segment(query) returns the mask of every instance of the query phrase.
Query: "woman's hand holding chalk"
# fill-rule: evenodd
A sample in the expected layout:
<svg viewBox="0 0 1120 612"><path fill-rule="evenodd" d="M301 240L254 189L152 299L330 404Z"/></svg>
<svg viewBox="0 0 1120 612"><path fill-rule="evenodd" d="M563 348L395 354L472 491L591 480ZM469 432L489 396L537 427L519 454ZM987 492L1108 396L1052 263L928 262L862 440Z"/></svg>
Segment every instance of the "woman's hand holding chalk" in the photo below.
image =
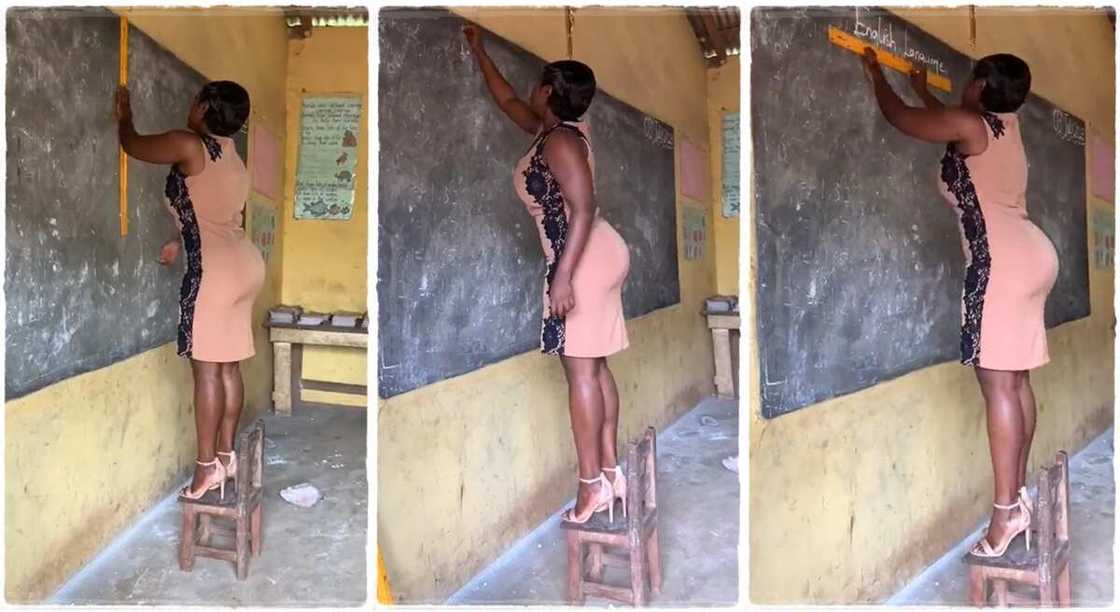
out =
<svg viewBox="0 0 1120 612"><path fill-rule="evenodd" d="M869 79L873 80L877 73L881 75L882 73L882 69L875 51L871 46L865 48L861 57L864 69Z"/></svg>
<svg viewBox="0 0 1120 612"><path fill-rule="evenodd" d="M927 84L928 78L926 66L915 66L910 72L910 82L915 92L920 93L927 90Z"/></svg>
<svg viewBox="0 0 1120 612"><path fill-rule="evenodd" d="M474 25L468 25L463 28L463 32L468 44L472 50L477 50L482 43L482 35L480 30Z"/></svg>
<svg viewBox="0 0 1120 612"><path fill-rule="evenodd" d="M123 85L118 87L116 95L114 114L115 119L119 122L126 121L131 123L132 117L132 113L130 103L130 95L127 86Z"/></svg>

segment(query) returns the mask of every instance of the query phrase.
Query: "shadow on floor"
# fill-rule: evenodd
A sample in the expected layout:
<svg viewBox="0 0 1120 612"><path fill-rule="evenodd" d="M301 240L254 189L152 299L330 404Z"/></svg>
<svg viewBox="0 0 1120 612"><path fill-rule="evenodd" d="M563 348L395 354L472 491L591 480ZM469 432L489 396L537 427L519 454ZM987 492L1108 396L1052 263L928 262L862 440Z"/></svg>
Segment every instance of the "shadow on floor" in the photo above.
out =
<svg viewBox="0 0 1120 612"><path fill-rule="evenodd" d="M1111 606L1114 596L1113 559L1115 490L1112 461L1114 456L1113 428L1109 428L1070 459L1070 507L1072 607ZM976 531L926 570L902 590L887 601L886 605L969 605L967 567L960 559L980 537L988 521L985 516Z"/></svg>
<svg viewBox="0 0 1120 612"><path fill-rule="evenodd" d="M159 503L75 575L48 602L52 604L166 604L226 606L356 606L366 600L366 541L368 507L366 465L366 410L357 408L312 408L299 411L291 417L265 416L264 489L262 516L262 556L251 561L248 580L237 581L233 562L197 557L192 573L178 569L180 514L174 493ZM310 508L297 507L280 498L280 489L306 482L320 490L323 499Z"/></svg>
<svg viewBox="0 0 1120 612"><path fill-rule="evenodd" d="M738 453L738 402L711 398L699 404L658 435L658 505L664 585L660 596L651 596L650 606L732 606L738 601L738 559L740 491L738 475L721 465L723 460ZM559 510L448 599L447 604L478 605L565 605L567 601L567 552L564 533L559 527ZM588 598L587 605L602 605L609 602Z"/></svg>

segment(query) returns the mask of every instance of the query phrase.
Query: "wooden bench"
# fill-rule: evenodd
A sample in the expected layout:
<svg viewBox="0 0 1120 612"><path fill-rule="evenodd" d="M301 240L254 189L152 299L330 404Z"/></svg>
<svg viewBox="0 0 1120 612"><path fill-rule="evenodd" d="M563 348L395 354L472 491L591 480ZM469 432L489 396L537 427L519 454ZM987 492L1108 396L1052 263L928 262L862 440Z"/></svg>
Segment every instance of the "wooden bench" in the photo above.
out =
<svg viewBox="0 0 1120 612"><path fill-rule="evenodd" d="M301 400L303 390L325 391L355 395L365 398L367 394L367 385L359 385L302 379L303 347L307 345L360 348L368 349L368 330L356 327L338 327L326 325L311 326L271 323L266 323L273 346L274 358L274 390L272 395L275 414L290 416L294 407L302 407L315 405Z"/></svg>
<svg viewBox="0 0 1120 612"><path fill-rule="evenodd" d="M569 600L572 605L582 605L588 595L600 597L642 607L648 601L647 580L654 594L660 594L662 577L657 519L656 486L656 431L649 426L642 440L628 444L626 466L628 518L622 519L620 502L614 508L614 524L608 523L608 512L598 512L585 524L579 525L562 521L561 528L567 531ZM615 586L604 581L605 565L629 570L629 586ZM621 554L613 553L605 548L621 549Z"/></svg>
<svg viewBox="0 0 1120 612"><path fill-rule="evenodd" d="M1038 477L1038 498L1032 518L1032 550L1026 551L1025 537L1017 536L1003 556L998 558L979 558L967 553L963 560L969 566L970 588L970 601L973 606L984 606L989 604L989 586L994 593L997 605L1005 607L1010 604L1052 607L1056 606L1069 607L1071 598L1069 516L1068 455L1063 451L1058 451L1054 464L1043 469ZM1009 591L1009 585L1024 585L1037 590L1037 597L1024 597Z"/></svg>
<svg viewBox="0 0 1120 612"><path fill-rule="evenodd" d="M218 490L208 491L200 500L192 500L179 496L182 515L179 561L182 571L192 571L196 555L234 562L238 580L245 580L248 574L249 556L258 557L261 551L263 484L263 456L264 422L260 419L239 435L235 447L237 458L237 487L233 491L227 482L225 499L220 499ZM211 518L233 520L233 546L229 548L216 546L213 541L215 533Z"/></svg>

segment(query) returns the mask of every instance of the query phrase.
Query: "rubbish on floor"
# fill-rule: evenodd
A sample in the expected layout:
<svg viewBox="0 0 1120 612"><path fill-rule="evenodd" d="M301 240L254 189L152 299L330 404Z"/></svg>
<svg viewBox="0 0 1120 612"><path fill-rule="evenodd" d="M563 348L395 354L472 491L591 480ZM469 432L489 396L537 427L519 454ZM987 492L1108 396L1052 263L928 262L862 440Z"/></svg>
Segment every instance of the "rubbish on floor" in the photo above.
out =
<svg viewBox="0 0 1120 612"><path fill-rule="evenodd" d="M290 503L305 508L310 508L322 498L318 489L308 483L302 483L283 489L280 493L281 497Z"/></svg>
<svg viewBox="0 0 1120 612"><path fill-rule="evenodd" d="M703 426L716 426L719 424L717 420L710 416L706 415L702 415L700 418L700 424Z"/></svg>
<svg viewBox="0 0 1120 612"><path fill-rule="evenodd" d="M734 455L723 459L721 463L727 469L733 472L738 473L738 456Z"/></svg>

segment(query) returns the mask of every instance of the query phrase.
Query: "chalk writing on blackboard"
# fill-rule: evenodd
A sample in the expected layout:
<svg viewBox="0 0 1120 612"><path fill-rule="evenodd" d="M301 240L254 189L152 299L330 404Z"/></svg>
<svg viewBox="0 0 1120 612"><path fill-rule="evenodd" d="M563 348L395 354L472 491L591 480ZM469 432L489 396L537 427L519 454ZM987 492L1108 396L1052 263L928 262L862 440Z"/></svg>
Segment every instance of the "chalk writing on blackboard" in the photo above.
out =
<svg viewBox="0 0 1120 612"><path fill-rule="evenodd" d="M295 192L295 219L322 219L345 220L352 217L355 192L359 126L361 110L361 98L357 96L305 97L302 104L300 146Z"/></svg>
<svg viewBox="0 0 1120 612"><path fill-rule="evenodd" d="M912 46L907 30L903 27L903 38L901 49L894 35L893 25L888 21L885 25L881 14L874 23L866 20L866 15L861 15L860 8L857 6L855 21L852 32L855 36L872 42L878 46L892 51L913 62L926 65L928 70L944 75L947 71L944 62L939 58L921 49Z"/></svg>
<svg viewBox="0 0 1120 612"><path fill-rule="evenodd" d="M1053 129L1060 139L1074 144L1085 145L1086 139L1084 126L1078 119L1067 113L1059 109L1052 110L1052 117Z"/></svg>
<svg viewBox="0 0 1120 612"><path fill-rule="evenodd" d="M723 150L722 161L722 214L725 218L738 217L740 204L740 192L739 188L740 180L739 172L740 158L740 122L739 113L725 113L722 122L722 146Z"/></svg>
<svg viewBox="0 0 1120 612"><path fill-rule="evenodd" d="M657 145L663 148L670 149L674 149L674 137L672 131L658 121L647 116L643 118L643 130L647 139Z"/></svg>

